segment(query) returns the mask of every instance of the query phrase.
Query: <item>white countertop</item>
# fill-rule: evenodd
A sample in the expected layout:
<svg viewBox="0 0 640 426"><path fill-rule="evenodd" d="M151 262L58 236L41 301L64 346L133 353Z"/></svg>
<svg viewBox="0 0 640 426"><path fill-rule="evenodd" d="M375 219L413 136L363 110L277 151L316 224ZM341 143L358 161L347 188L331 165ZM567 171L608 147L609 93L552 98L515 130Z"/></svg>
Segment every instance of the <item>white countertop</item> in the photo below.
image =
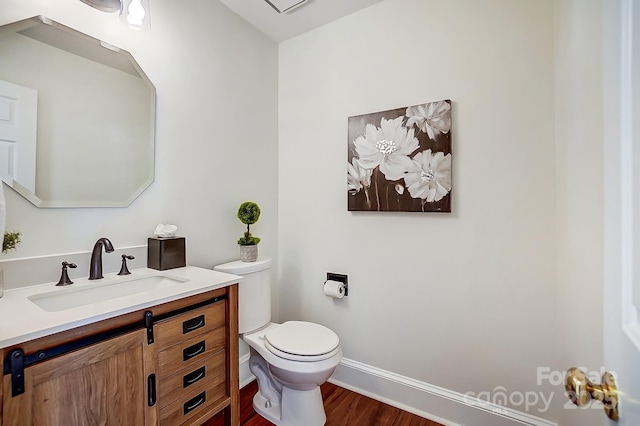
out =
<svg viewBox="0 0 640 426"><path fill-rule="evenodd" d="M105 274L103 279L90 281L86 278L74 279L74 284L59 288L55 282L4 291L4 295L0 299L0 348L9 346L113 317L230 285L239 282L243 277L212 270L190 266L162 271L146 268L132 269L131 275L119 276L115 273ZM131 294L54 312L47 312L29 298L42 293L59 292L63 297L65 292L72 292L77 294L79 290L97 286L108 286L123 280L129 280L157 276L162 276L176 279L181 282L151 291L141 291Z"/></svg>

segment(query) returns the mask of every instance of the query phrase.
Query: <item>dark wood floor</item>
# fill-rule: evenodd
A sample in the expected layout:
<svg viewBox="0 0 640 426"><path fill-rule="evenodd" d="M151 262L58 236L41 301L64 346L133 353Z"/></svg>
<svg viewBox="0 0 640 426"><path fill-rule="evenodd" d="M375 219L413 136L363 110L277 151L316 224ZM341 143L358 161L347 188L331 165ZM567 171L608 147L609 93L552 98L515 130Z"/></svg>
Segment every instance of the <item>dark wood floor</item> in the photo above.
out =
<svg viewBox="0 0 640 426"><path fill-rule="evenodd" d="M321 387L327 418L326 426L443 426L438 423L423 418L348 390L327 382ZM253 395L257 392L257 385L255 381L240 390L240 407L241 426L271 426L272 424L253 411L252 402ZM216 416L202 426L223 426L223 417Z"/></svg>

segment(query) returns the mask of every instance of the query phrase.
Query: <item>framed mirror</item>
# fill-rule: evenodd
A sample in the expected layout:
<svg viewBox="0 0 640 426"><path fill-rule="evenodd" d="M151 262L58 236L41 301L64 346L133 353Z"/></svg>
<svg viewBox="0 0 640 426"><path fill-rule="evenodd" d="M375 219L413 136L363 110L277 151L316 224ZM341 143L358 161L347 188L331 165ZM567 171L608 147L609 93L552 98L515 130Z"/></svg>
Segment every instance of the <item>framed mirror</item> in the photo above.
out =
<svg viewBox="0 0 640 426"><path fill-rule="evenodd" d="M0 151L0 176L3 181L35 205L42 208L87 207L125 207L132 202L153 182L156 102L156 89L130 53L43 17L35 17L0 27Z"/></svg>

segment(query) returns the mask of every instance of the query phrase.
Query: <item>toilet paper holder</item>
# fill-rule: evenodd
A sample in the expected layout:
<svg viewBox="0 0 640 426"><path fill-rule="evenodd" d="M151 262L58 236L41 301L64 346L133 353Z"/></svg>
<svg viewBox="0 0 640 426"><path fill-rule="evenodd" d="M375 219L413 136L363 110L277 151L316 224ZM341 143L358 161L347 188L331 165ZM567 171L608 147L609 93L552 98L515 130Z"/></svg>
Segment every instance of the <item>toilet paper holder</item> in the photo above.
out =
<svg viewBox="0 0 640 426"><path fill-rule="evenodd" d="M344 274L330 273L329 271L327 274L327 280L342 282L344 285L344 296L348 296L348 276Z"/></svg>

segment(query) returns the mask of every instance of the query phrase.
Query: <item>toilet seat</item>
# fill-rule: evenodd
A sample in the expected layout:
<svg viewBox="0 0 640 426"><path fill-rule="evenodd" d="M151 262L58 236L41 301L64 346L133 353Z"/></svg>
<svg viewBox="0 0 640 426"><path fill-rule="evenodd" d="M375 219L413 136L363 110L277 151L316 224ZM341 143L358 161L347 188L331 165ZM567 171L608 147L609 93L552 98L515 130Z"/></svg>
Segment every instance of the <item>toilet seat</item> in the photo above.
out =
<svg viewBox="0 0 640 426"><path fill-rule="evenodd" d="M288 321L279 326L267 331L264 336L264 345L269 351L275 355L285 359L310 362L322 360L332 357L339 349L339 338L333 331L321 325L313 323L301 321Z"/></svg>

